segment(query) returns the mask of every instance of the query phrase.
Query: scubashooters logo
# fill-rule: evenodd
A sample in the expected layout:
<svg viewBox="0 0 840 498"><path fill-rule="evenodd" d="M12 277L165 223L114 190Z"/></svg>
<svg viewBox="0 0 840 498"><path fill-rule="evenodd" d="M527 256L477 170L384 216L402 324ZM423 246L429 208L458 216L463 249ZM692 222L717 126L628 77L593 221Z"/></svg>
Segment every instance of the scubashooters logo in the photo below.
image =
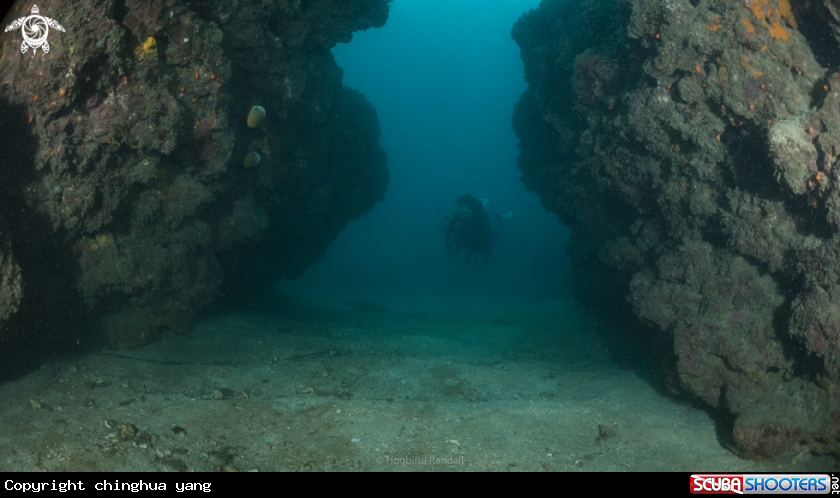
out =
<svg viewBox="0 0 840 498"><path fill-rule="evenodd" d="M54 20L40 15L37 5L33 5L30 16L19 18L6 27L5 32L9 32L22 27L23 42L21 46L21 52L26 54L28 47L32 47L34 54L40 46L45 54L49 52L49 46L47 39L50 27L62 32L66 30Z"/></svg>
<svg viewBox="0 0 840 498"><path fill-rule="evenodd" d="M690 490L692 494L821 494L837 493L833 489L829 490L829 482L834 482L833 477L826 474L692 474L691 479Z"/></svg>

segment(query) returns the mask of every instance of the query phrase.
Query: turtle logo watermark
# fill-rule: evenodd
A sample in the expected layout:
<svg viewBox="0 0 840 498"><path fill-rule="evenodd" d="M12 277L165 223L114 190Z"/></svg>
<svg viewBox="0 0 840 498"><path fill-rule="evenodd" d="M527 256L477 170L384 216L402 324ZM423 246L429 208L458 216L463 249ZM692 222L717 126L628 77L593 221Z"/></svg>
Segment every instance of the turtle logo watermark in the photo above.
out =
<svg viewBox="0 0 840 498"><path fill-rule="evenodd" d="M37 5L33 5L31 11L31 15L17 19L6 27L5 32L9 32L22 27L23 42L21 46L21 52L26 53L29 46L33 49L33 54L40 46L45 54L49 52L49 45L47 41L48 32L50 27L62 32L66 30L54 20L40 15Z"/></svg>

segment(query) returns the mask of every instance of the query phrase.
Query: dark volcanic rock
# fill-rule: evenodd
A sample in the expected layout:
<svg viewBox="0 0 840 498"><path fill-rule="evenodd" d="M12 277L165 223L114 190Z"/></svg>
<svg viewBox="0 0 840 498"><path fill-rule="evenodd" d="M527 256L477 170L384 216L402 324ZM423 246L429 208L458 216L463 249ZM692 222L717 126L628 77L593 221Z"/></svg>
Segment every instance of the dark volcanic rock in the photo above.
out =
<svg viewBox="0 0 840 498"><path fill-rule="evenodd" d="M342 75L329 50L337 42L350 40L353 31L383 25L388 16L387 0L313 1L270 1L82 0L38 2L40 13L61 23L66 32L49 31L50 51L21 51L21 29L3 34L0 45L0 150L5 172L0 194L0 352L9 353L12 344L38 352L31 345L80 344L100 335L116 347L134 347L156 339L162 329L184 330L196 313L221 295L259 288L280 278L297 276L318 259L350 219L366 214L383 197L388 181L386 155L378 144L379 128L375 111L361 94L342 85ZM245 121L253 105L265 108L265 121L252 129ZM29 15L30 3L17 2L3 24ZM246 167L243 160L252 151L262 157L255 167Z"/></svg>
<svg viewBox="0 0 840 498"><path fill-rule="evenodd" d="M568 252L575 261L577 296L596 306L630 311L661 350L651 351L671 389L703 401L726 422L733 449L753 458L773 458L789 450L836 454L840 448L840 311L840 73L840 26L837 1L754 0L734 2L719 0L547 0L519 20L512 32L521 49L529 87L517 105L513 123L522 145L519 160L523 182L574 231Z"/></svg>

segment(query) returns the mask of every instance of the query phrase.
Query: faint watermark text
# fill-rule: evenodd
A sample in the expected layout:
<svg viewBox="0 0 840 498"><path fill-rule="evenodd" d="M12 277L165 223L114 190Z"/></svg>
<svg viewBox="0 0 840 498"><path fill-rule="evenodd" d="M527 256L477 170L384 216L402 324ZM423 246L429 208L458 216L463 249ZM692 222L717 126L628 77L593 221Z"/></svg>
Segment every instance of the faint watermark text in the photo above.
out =
<svg viewBox="0 0 840 498"><path fill-rule="evenodd" d="M417 456L399 457L393 457L389 455L377 458L376 462L381 464L396 465L436 466L443 465L464 465L464 456L452 456L444 458L440 458L431 456L421 457Z"/></svg>

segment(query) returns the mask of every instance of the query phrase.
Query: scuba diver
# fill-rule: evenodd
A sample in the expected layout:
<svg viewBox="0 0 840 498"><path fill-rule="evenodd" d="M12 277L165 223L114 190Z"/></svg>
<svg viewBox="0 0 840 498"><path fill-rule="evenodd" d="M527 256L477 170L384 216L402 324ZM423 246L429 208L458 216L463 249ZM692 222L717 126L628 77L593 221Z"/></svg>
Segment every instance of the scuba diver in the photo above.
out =
<svg viewBox="0 0 840 498"><path fill-rule="evenodd" d="M465 253L464 262L468 264L473 260L477 268L483 266L487 261L495 245L496 237L488 215L484 208L484 203L467 193L457 199L457 211L446 218L449 222L445 230L445 238L447 253L451 256L456 256ZM493 216L495 221L500 221L505 217L509 217L509 214L504 216L500 215Z"/></svg>

